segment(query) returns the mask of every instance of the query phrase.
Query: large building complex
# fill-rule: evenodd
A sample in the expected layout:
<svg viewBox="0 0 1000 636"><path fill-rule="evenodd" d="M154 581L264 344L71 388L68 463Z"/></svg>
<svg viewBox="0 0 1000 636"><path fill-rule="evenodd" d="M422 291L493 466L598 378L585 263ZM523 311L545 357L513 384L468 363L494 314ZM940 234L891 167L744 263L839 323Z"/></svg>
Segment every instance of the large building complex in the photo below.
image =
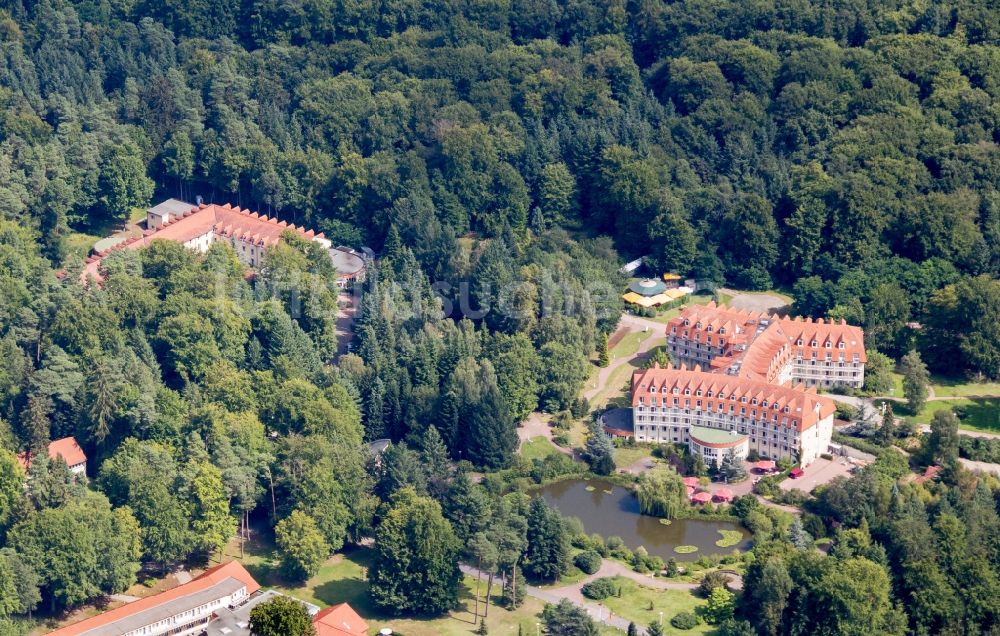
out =
<svg viewBox="0 0 1000 636"><path fill-rule="evenodd" d="M668 323L666 331L668 349L674 361L692 367L697 365L715 372L780 384L795 382L818 387L846 386L860 388L864 382L864 368L867 360L862 329L843 322L782 317L710 304L692 305Z"/></svg>
<svg viewBox="0 0 1000 636"><path fill-rule="evenodd" d="M88 259L82 276L100 280L100 261L111 252L122 249L137 249L147 246L154 240L168 240L177 242L192 250L204 252L215 242L229 243L241 262L250 267L259 267L267 249L279 243L284 232L290 231L307 240L315 241L330 252L331 258L338 272L338 284L343 285L348 281L362 279L365 267L364 258L349 248L335 247L324 235L262 214L230 205L194 205L173 199L169 199L147 210L146 229L141 235L130 238L106 239L95 248L95 254Z"/></svg>
<svg viewBox="0 0 1000 636"><path fill-rule="evenodd" d="M684 364L678 368L654 366L648 369L637 370L633 373L631 387L634 434L637 441L685 444L709 463L713 460L720 461L727 452L744 459L750 450L769 458L791 457L806 466L827 450L831 439L835 404L830 399L817 395L815 388L777 384L764 380L703 371L699 366L689 370Z"/></svg>

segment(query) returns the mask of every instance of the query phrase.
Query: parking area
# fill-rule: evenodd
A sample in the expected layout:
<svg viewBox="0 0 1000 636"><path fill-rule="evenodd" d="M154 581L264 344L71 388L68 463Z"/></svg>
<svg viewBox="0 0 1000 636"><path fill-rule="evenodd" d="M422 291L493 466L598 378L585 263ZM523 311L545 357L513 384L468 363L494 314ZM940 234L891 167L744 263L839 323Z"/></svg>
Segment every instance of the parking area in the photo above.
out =
<svg viewBox="0 0 1000 636"><path fill-rule="evenodd" d="M811 492L815 487L825 484L840 476L848 477L853 466L844 458L837 458L830 460L819 458L803 470L803 475L797 479L787 478L779 484L780 488L786 491L797 489L807 493Z"/></svg>

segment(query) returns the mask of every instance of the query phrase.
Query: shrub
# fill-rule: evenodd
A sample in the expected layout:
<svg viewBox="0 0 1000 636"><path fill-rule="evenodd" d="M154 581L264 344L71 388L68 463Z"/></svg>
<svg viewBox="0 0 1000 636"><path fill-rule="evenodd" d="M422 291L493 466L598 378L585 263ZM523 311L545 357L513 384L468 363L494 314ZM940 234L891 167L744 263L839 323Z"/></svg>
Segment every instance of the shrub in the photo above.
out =
<svg viewBox="0 0 1000 636"><path fill-rule="evenodd" d="M574 563L579 569L587 574L594 574L600 569L602 561L601 555L591 549L578 554L574 559Z"/></svg>
<svg viewBox="0 0 1000 636"><path fill-rule="evenodd" d="M688 630L692 629L698 625L698 618L694 613L685 611L679 613L670 619L670 623L674 628L682 630Z"/></svg>
<svg viewBox="0 0 1000 636"><path fill-rule="evenodd" d="M613 577L602 577L595 580L582 586L581 591L585 597L595 600L602 600L612 596L616 593L617 589L616 583Z"/></svg>
<svg viewBox="0 0 1000 636"><path fill-rule="evenodd" d="M713 571L705 574L700 583L698 590L706 598L710 596L712 591L718 587L726 587L731 579L730 575L717 571Z"/></svg>

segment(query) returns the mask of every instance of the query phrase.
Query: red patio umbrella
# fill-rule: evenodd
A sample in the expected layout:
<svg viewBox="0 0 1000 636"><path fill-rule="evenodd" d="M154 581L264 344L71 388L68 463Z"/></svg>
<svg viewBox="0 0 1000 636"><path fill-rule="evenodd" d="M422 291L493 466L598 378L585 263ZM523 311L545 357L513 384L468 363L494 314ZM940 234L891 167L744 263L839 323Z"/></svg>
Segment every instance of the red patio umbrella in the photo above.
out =
<svg viewBox="0 0 1000 636"><path fill-rule="evenodd" d="M726 488L719 488L715 493L715 498L720 501L727 502L731 501L733 498L733 493L730 489Z"/></svg>
<svg viewBox="0 0 1000 636"><path fill-rule="evenodd" d="M700 481L698 477L683 477L683 483L687 486L691 487L695 487L699 486Z"/></svg>
<svg viewBox="0 0 1000 636"><path fill-rule="evenodd" d="M691 498L692 503L704 504L709 503L712 499L712 494L705 492L701 492L694 494Z"/></svg>
<svg viewBox="0 0 1000 636"><path fill-rule="evenodd" d="M776 463L772 460L761 460L756 462L754 466L757 470L764 471L773 471L776 467Z"/></svg>

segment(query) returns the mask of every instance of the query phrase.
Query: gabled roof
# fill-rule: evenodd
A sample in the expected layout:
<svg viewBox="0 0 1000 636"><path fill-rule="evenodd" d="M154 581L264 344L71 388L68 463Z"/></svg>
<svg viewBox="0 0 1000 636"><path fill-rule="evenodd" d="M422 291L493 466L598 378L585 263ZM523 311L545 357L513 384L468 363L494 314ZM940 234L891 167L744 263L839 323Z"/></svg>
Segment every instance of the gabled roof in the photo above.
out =
<svg viewBox="0 0 1000 636"><path fill-rule="evenodd" d="M313 624L316 630L317 636L365 636L368 632L368 624L346 603L339 604L322 610L313 617Z"/></svg>
<svg viewBox="0 0 1000 636"><path fill-rule="evenodd" d="M151 621L158 617L171 616L175 605L178 612L187 609L186 604L203 604L205 595L215 588L219 588L219 598L224 596L238 586L245 586L248 596L259 590L260 586L239 562L231 561L207 570L192 581L155 595L144 598L51 632L48 636L101 636L124 633L141 627L145 617L140 615L146 613Z"/></svg>
<svg viewBox="0 0 1000 636"><path fill-rule="evenodd" d="M68 466L74 466L86 462L87 458L84 452L72 435L58 440L52 441L47 448L50 460L61 456ZM30 455L24 453L18 454L18 460L26 471L30 468L31 460Z"/></svg>
<svg viewBox="0 0 1000 636"><path fill-rule="evenodd" d="M775 415L781 420L787 419L789 426L801 432L814 426L822 419L833 414L836 409L835 403L830 399L805 389L802 385L795 386L775 385L761 379L705 372L699 369L689 370L683 365L679 368L654 364L652 368L633 371L631 386L631 403L633 407L639 406L641 398L647 404L651 403L653 397L661 397L665 400L691 400L693 405L702 402L701 410L714 410L723 405L755 411L773 421ZM687 388L691 389L691 395L683 395ZM699 387L702 391L702 396L696 395ZM759 404L751 403L755 397ZM740 401L746 396L747 403Z"/></svg>

